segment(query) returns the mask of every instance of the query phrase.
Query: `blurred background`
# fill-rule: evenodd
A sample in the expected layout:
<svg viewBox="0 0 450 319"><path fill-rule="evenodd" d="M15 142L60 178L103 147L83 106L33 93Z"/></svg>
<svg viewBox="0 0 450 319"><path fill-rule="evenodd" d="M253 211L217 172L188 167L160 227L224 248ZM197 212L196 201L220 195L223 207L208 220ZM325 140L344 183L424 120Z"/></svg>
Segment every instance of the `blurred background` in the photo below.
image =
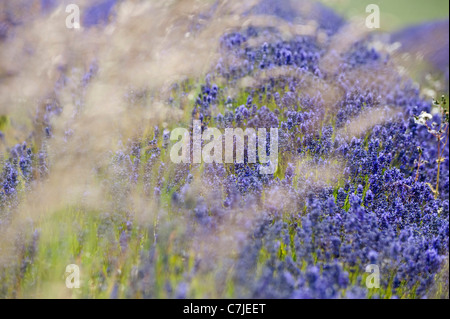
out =
<svg viewBox="0 0 450 319"><path fill-rule="evenodd" d="M324 4L332 8L343 17L349 20L362 15L368 15L364 9L370 4L378 4L380 11L380 31L389 33L391 42L397 42L401 44L400 50L411 55L403 56L401 61L409 71L411 76L422 83L429 84L424 74L430 70L443 72L448 86L449 44L448 36L449 32L449 0L432 0L428 1L414 0L319 0Z"/></svg>
<svg viewBox="0 0 450 319"><path fill-rule="evenodd" d="M321 0L321 2L335 10L339 14L348 19L365 12L365 8L370 4L375 4L379 6L382 15L381 19L382 21L380 26L382 31L392 32L410 26L430 21L437 20L448 19L449 13L449 1L445 0L431 0L427 1L417 0Z"/></svg>
<svg viewBox="0 0 450 319"><path fill-rule="evenodd" d="M348 21L356 19L365 19L368 14L365 9L370 4L378 4L380 11L380 27L377 31L391 34L391 42L398 42L402 44L402 51L420 55L419 58L429 62L448 77L448 33L449 1L445 0L352 0L317 0L315 1L328 7ZM88 28L96 26L105 26L116 14L116 9L123 0L18 0L14 1L0 0L0 40L12 35L11 30L35 18L42 17L42 15L54 15L58 8L62 8L69 4L76 4L80 6L81 12L82 27ZM294 24L299 22L298 18L301 7L305 5L303 0L284 0L278 1L266 0L242 2L243 7L254 2L260 2L260 9L258 13L273 14L281 17ZM413 76L417 78L417 68L422 72L425 67L421 66L412 70ZM411 68L411 63L424 62L415 60L412 62L408 60L406 67ZM200 3L211 4L216 1L199 1ZM126 3L138 3L142 1L131 0ZM155 3L161 2L156 0L148 0ZM177 1L167 1L171 3Z"/></svg>

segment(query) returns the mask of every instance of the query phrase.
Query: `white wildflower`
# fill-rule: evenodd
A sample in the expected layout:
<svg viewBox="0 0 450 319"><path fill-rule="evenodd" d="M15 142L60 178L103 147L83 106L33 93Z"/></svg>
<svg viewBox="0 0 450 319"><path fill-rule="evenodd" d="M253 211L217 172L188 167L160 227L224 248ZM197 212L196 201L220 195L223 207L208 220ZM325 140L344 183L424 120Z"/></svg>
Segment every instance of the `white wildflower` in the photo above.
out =
<svg viewBox="0 0 450 319"><path fill-rule="evenodd" d="M432 115L426 112L422 111L420 115L417 117L416 115L414 118L415 123L421 125L425 125L427 121L432 119Z"/></svg>

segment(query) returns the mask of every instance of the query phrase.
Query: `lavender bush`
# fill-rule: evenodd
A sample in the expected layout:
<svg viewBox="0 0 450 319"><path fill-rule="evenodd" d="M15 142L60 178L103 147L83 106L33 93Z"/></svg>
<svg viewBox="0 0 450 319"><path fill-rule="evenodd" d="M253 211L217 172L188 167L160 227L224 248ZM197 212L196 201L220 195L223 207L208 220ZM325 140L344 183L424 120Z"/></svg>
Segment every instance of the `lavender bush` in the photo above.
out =
<svg viewBox="0 0 450 319"><path fill-rule="evenodd" d="M26 100L28 115L7 110L0 123L3 141L0 182L0 297L10 297L213 298L434 298L448 295L448 276L443 280L442 273L448 265L449 213L448 107L444 98L435 103L421 93L419 87L399 70L387 43L377 46L378 36L353 34L344 19L316 2L308 11L299 5L294 10L282 2L261 1L258 5L229 6L219 3L199 7L178 3L171 10L142 3L132 5L125 1L105 1L90 8L87 27L77 35L89 41L78 50L68 44L54 48L54 63L43 69L52 72L43 91L30 94ZM203 128L279 128L278 170L272 175L259 174L259 163L211 164L175 164L170 161L170 129L184 126L192 132L192 120L201 120ZM2 91L9 89L25 76L41 61L30 41L30 55L34 62L17 71L6 63L18 49L16 39L26 30L9 28L2 36L0 46L6 50L0 66ZM175 31L149 29L124 18L126 14L143 19L156 9ZM67 264L79 264L84 278L78 291L64 287L64 272ZM366 265L377 265L380 270L380 288L366 288ZM308 26L311 19L315 21L313 29L292 30L293 21ZM160 56L152 56L153 48L142 43L148 35ZM35 21L37 26L48 10L57 10L49 3ZM15 116L31 116L31 122L17 121ZM192 18L184 19L184 8L192 10ZM92 39L99 35L110 37L110 42ZM134 30L139 36L126 38L128 30ZM257 20L261 13L269 13L271 18ZM181 57L164 54L177 49ZM106 16L97 13L106 7Z"/></svg>

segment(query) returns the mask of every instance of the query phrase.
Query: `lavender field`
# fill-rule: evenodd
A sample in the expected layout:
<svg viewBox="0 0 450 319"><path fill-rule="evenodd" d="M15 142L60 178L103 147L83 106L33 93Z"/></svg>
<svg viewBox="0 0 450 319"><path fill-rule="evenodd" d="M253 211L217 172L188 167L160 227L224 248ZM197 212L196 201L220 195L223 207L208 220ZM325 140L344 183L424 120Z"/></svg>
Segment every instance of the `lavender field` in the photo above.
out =
<svg viewBox="0 0 450 319"><path fill-rule="evenodd" d="M449 117L448 112L449 50L448 1L443 1L265 0L232 1L182 0L102 0L98 1L0 0L0 298L100 298L393 299L449 298ZM243 130L245 151L239 160L239 137L225 138L226 129ZM380 20L367 18L366 5L379 3ZM227 142L231 143L232 162L226 161ZM203 138L196 149L195 134Z"/></svg>

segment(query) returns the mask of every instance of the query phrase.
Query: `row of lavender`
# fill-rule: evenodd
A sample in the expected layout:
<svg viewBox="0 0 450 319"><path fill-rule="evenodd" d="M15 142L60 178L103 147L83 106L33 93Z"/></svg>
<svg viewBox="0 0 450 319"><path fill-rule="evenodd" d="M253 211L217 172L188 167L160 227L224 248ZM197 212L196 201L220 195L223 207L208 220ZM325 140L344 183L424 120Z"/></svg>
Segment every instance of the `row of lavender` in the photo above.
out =
<svg viewBox="0 0 450 319"><path fill-rule="evenodd" d="M147 195L162 200L170 194L169 215L178 216L181 210L187 214L182 218L187 224L187 236L199 237L218 233L225 221L235 217L236 210L256 212L257 218L244 226L241 242L237 255L230 259L219 255L197 260L199 266L186 272L185 280L169 290L176 297L188 297L191 272L215 271L217 287L232 280L236 297L265 298L307 298L426 297L448 254L449 223L448 146L438 155L436 140L426 127L418 124L413 118L423 112L434 114L431 121L438 127L444 119L440 113L432 112L432 104L422 98L413 84L380 71L388 67L389 58L371 47L368 41L359 41L339 56L337 71L330 71L320 63L332 49L312 37L301 36L284 42L275 28L250 28L225 34L220 40L223 59L207 77L192 108L192 119L202 119L203 126L234 127L278 127L280 131L280 163L276 175L258 175L258 164L205 164L201 180L218 193L215 199L198 197L193 200L186 195L194 181L193 166L178 167L173 183L167 183L159 177L152 181L139 167L164 171L171 163L164 162L161 152L169 147L168 135L155 128L153 139L136 141L114 159L121 172L115 193L124 193L122 182L144 180ZM25 143L13 148L3 165L1 198L2 212L13 211L17 201L17 190L25 187L33 178L32 170L38 170L41 177L47 174L44 148L35 154ZM138 277L131 285L131 291L140 290L145 297L152 297L151 284L144 279L153 276L155 259L151 252L143 251ZM242 78L285 67L295 71L281 75L269 76L251 87L240 89L239 98L227 96L228 88L235 87ZM356 136L348 136L348 128L357 120L375 112L381 113L385 118ZM363 279L364 270L367 264L377 264L381 270L381 290L367 290ZM331 169L338 178L332 183L316 177L314 171ZM336 18L334 26L323 26L330 36L341 27L342 21ZM273 40L251 47L249 39L263 36ZM330 100L324 87L337 89L339 100ZM268 193L281 192L273 206L267 203ZM51 139L51 129L48 125L45 136ZM232 278L226 276L228 268L233 268ZM294 198L295 206L283 205ZM180 84L178 95L186 94ZM143 148L154 145L148 154ZM222 85L214 84L215 79L221 79ZM299 170L298 162L307 162ZM124 241L129 230L123 229Z"/></svg>

